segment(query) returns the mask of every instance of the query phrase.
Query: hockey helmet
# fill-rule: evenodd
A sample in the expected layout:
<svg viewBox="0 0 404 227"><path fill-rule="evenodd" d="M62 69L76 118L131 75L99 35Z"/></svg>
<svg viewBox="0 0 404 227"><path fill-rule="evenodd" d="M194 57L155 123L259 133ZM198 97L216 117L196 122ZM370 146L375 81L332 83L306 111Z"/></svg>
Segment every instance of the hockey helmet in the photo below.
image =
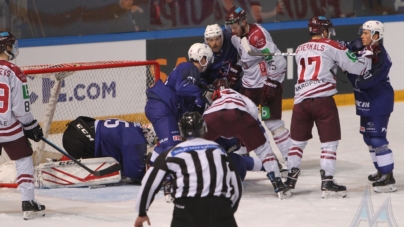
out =
<svg viewBox="0 0 404 227"><path fill-rule="evenodd" d="M361 35L364 29L365 30L369 30L371 33L371 37L374 42L381 40L384 36L384 26L382 22L378 21L371 20L366 22L361 26L360 25L359 34ZM377 40L373 40L373 36L377 33L376 32L378 33L379 37Z"/></svg>
<svg viewBox="0 0 404 227"><path fill-rule="evenodd" d="M203 68L202 72L203 71L204 71L208 65L208 64L213 63L214 58L213 57L213 53L211 49L207 44L199 43L194 43L190 48L188 52L188 56L190 61L194 61L199 62L199 63ZM205 56L206 60L205 64L202 64L201 61Z"/></svg>
<svg viewBox="0 0 404 227"><path fill-rule="evenodd" d="M4 31L0 31L0 53L6 53L6 55L8 55L10 59L8 60L12 60L15 59L18 55L19 54L18 41L17 41L15 36L9 32ZM12 47L11 51L7 50L8 45Z"/></svg>
<svg viewBox="0 0 404 227"><path fill-rule="evenodd" d="M208 25L205 30L204 36L206 44L208 42L207 39L209 38L213 38L219 36L220 36L223 41L223 32L221 27L217 24L211 24L213 25Z"/></svg>
<svg viewBox="0 0 404 227"><path fill-rule="evenodd" d="M331 21L332 20L330 20L323 16L314 16L309 20L308 24L310 35L322 35L324 30L327 30L328 32L328 37L326 38L330 38L331 35L335 36L336 34L335 30Z"/></svg>
<svg viewBox="0 0 404 227"><path fill-rule="evenodd" d="M225 78L219 78L214 80L213 85L215 90L221 90L225 89L230 88L228 80Z"/></svg>
<svg viewBox="0 0 404 227"><path fill-rule="evenodd" d="M198 112L186 112L182 117L179 122L178 124L179 126L180 134L184 139L186 138L190 138L203 137L206 131L206 126L202 117Z"/></svg>

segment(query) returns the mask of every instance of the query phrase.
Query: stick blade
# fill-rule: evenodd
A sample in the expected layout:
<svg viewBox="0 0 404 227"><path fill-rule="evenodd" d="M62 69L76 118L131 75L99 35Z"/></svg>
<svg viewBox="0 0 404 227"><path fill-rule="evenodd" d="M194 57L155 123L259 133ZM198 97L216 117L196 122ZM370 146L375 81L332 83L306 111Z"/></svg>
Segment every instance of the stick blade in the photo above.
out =
<svg viewBox="0 0 404 227"><path fill-rule="evenodd" d="M99 171L94 171L93 175L94 174L96 176L101 176L113 173L114 172L120 171L122 168L122 166L118 163L115 164L109 167Z"/></svg>

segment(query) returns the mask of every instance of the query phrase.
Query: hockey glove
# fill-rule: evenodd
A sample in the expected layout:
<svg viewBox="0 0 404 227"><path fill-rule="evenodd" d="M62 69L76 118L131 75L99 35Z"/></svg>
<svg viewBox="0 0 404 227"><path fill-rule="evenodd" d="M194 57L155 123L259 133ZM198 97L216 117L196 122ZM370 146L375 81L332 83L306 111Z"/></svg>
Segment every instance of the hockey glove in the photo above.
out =
<svg viewBox="0 0 404 227"><path fill-rule="evenodd" d="M234 88L237 84L239 81L241 77L242 71L242 67L238 65L231 65L229 69L229 71L226 77L229 83L230 88Z"/></svg>
<svg viewBox="0 0 404 227"><path fill-rule="evenodd" d="M36 141L34 142L39 142L43 136L43 132L41 127L37 121L38 120L33 120L32 122L26 125L23 125L23 128L25 136L32 140Z"/></svg>
<svg viewBox="0 0 404 227"><path fill-rule="evenodd" d="M262 88L261 104L264 105L268 104L275 96L282 88L280 83L278 81L272 80L268 78L264 83L264 85Z"/></svg>
<svg viewBox="0 0 404 227"><path fill-rule="evenodd" d="M214 92L214 87L213 89L212 85L208 85L202 92L202 97L205 102L206 103L210 106L212 104L213 100L212 101L212 96Z"/></svg>

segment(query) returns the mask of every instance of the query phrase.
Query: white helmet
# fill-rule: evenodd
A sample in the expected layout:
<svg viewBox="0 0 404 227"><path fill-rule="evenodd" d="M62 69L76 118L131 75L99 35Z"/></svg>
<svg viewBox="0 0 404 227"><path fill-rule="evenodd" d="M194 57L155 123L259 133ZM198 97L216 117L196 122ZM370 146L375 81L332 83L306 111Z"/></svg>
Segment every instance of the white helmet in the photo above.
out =
<svg viewBox="0 0 404 227"><path fill-rule="evenodd" d="M190 61L197 61L203 67L204 67L202 71L204 71L206 68L208 64L213 62L213 53L210 47L206 44L198 43L194 43L190 48L188 52L188 56ZM206 62L205 64L201 64L201 59L203 59L203 57L206 57Z"/></svg>
<svg viewBox="0 0 404 227"><path fill-rule="evenodd" d="M223 31L221 27L217 24L207 25L204 35L205 41L207 44L207 39L215 37L220 36L223 42Z"/></svg>
<svg viewBox="0 0 404 227"><path fill-rule="evenodd" d="M378 21L371 20L366 22L360 27L360 34L362 34L362 31L365 30L370 30L371 32L371 38L373 41L374 42L378 41L382 39L384 35L384 26L382 22ZM373 35L377 32L379 33L379 37L377 40L373 40Z"/></svg>

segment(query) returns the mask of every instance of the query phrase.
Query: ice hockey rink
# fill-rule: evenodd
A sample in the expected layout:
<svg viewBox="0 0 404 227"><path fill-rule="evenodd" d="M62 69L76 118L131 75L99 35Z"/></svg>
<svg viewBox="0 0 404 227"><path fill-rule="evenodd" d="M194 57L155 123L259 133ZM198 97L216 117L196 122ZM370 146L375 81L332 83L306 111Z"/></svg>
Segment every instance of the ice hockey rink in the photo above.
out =
<svg viewBox="0 0 404 227"><path fill-rule="evenodd" d="M394 111L391 116L388 131L388 139L394 156L395 166L394 174L398 191L394 193L379 194L375 193L370 189L370 193L366 193L368 186L367 176L375 171L367 149L359 132L359 117L355 115L355 106L343 106L339 107L342 130L342 137L337 152L337 172L335 176L336 181L347 186L347 197L343 199L321 199L319 166L320 148L316 128L313 129L313 138L305 149L301 168L302 172L290 199L279 200L268 180L263 172L249 172L244 183L244 189L239 208L235 216L240 227L281 226L317 227L334 226L404 226L404 155L403 151L404 143L404 102L396 102ZM20 195L16 189L0 189L0 227L17 227L21 226L38 227L61 227L86 226L109 227L132 226L137 215L134 210L135 202L139 186L117 186L94 189L85 188L63 189L36 189L36 199L46 206L46 217L26 221L22 219ZM173 205L165 202L160 192L148 211L152 226L159 227L170 227ZM288 128L290 124L291 111L285 111L283 117ZM275 152L279 154L273 142L271 142ZM368 221L355 222L361 218Z"/></svg>

